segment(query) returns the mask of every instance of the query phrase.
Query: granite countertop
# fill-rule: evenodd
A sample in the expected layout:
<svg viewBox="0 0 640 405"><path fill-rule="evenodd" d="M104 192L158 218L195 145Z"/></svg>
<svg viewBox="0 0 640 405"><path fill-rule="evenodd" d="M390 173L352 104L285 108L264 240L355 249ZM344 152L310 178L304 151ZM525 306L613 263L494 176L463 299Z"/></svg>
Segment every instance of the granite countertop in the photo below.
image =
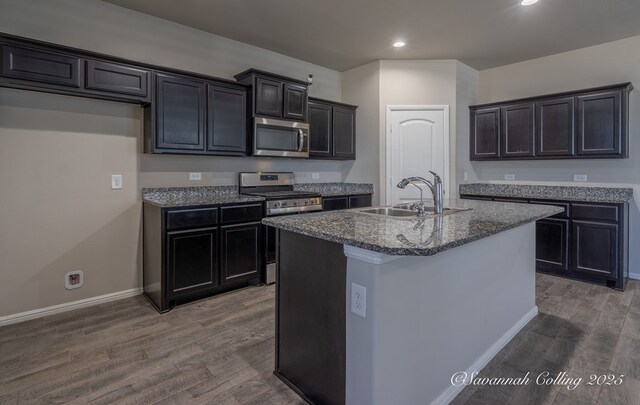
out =
<svg viewBox="0 0 640 405"><path fill-rule="evenodd" d="M147 188L143 189L143 202L166 208L192 206L199 206L237 203L260 202L264 201L264 197L239 195L237 186L209 186L205 187L183 187L161 188Z"/></svg>
<svg viewBox="0 0 640 405"><path fill-rule="evenodd" d="M482 183L460 184L460 194L480 196L514 198L571 201L613 203L622 203L627 202L633 198L633 188L607 187L573 186L563 186L524 184L502 184Z"/></svg>
<svg viewBox="0 0 640 405"><path fill-rule="evenodd" d="M363 183L302 183L294 185L294 191L305 191L319 193L322 197L326 197L348 195L373 194L373 184Z"/></svg>
<svg viewBox="0 0 640 405"><path fill-rule="evenodd" d="M262 219L263 223L277 228L390 255L405 255L428 256L472 242L563 211L561 207L542 205L529 205L510 203L467 200L448 200L444 207L466 208L470 210L435 217L402 219L368 215L359 213L362 209L333 211Z"/></svg>

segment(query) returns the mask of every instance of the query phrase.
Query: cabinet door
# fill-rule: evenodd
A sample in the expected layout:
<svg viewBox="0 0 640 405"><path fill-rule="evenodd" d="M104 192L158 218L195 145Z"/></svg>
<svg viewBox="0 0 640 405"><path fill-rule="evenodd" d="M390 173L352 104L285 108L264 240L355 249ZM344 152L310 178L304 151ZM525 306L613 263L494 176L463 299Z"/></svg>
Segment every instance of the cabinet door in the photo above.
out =
<svg viewBox="0 0 640 405"><path fill-rule="evenodd" d="M309 106L310 144L310 156L315 157L331 157L332 144L331 140L332 136L332 107L329 105L312 101L309 101Z"/></svg>
<svg viewBox="0 0 640 405"><path fill-rule="evenodd" d="M197 81L182 77L164 74L157 74L157 116L156 147L162 149L204 151L205 146L206 94L204 82Z"/></svg>
<svg viewBox="0 0 640 405"><path fill-rule="evenodd" d="M618 224L613 224L573 220L573 267L574 271L613 278L616 277L618 262Z"/></svg>
<svg viewBox="0 0 640 405"><path fill-rule="evenodd" d="M307 87L302 85L298 85L290 83L284 83L284 110L283 114L284 118L288 118L306 122L307 118Z"/></svg>
<svg viewBox="0 0 640 405"><path fill-rule="evenodd" d="M148 95L149 70L132 67L116 63L93 60L86 60L86 77L85 88L95 90L107 93L112 93L130 95L142 98L146 98Z"/></svg>
<svg viewBox="0 0 640 405"><path fill-rule="evenodd" d="M356 159L356 147L355 138L356 134L355 121L355 110L353 109L339 106L333 106L333 135L332 139L333 153L333 157L341 159Z"/></svg>
<svg viewBox="0 0 640 405"><path fill-rule="evenodd" d="M349 197L349 208L355 208L370 207L372 204L372 196L370 195L361 195L359 196L353 196Z"/></svg>
<svg viewBox="0 0 640 405"><path fill-rule="evenodd" d="M471 144L470 146L471 160L494 159L500 156L499 140L500 136L500 107L472 110L470 117L470 138Z"/></svg>
<svg viewBox="0 0 640 405"><path fill-rule="evenodd" d="M218 227L190 231L168 232L167 237L167 295L172 298L206 290L218 286L218 262L217 239Z"/></svg>
<svg viewBox="0 0 640 405"><path fill-rule="evenodd" d="M568 255L569 243L569 220L565 219L554 219L548 218L536 221L536 266L544 270L552 270L569 271Z"/></svg>
<svg viewBox="0 0 640 405"><path fill-rule="evenodd" d="M222 246L221 283L227 283L247 279L260 277L262 251L261 250L261 222L226 226L221 227Z"/></svg>
<svg viewBox="0 0 640 405"><path fill-rule="evenodd" d="M213 85L209 84L207 87L208 91L208 114L207 137L207 150L209 151L243 155L247 153L247 124L246 105L247 103L245 90Z"/></svg>
<svg viewBox="0 0 640 405"><path fill-rule="evenodd" d="M50 84L76 88L80 87L80 59L76 57L55 53L26 48L2 45L2 58L1 75L5 77Z"/></svg>
<svg viewBox="0 0 640 405"><path fill-rule="evenodd" d="M623 131L622 106L622 91L611 91L577 97L578 108L577 131L577 151L578 155L623 156L623 151L622 139Z"/></svg>
<svg viewBox="0 0 640 405"><path fill-rule="evenodd" d="M256 98L255 103L255 111L256 115L261 115L280 118L283 114L283 94L282 83L279 81L258 77L255 83L256 88L254 93Z"/></svg>
<svg viewBox="0 0 640 405"><path fill-rule="evenodd" d="M348 197L326 197L328 198L323 198L322 203L322 207L323 211L329 211L336 210L345 209L349 208L349 201Z"/></svg>
<svg viewBox="0 0 640 405"><path fill-rule="evenodd" d="M500 145L502 158L519 157L534 157L534 110L533 103L524 103L502 107L501 114L502 123L501 124L501 138Z"/></svg>
<svg viewBox="0 0 640 405"><path fill-rule="evenodd" d="M536 102L536 156L571 156L575 154L574 142L575 136L574 116L575 118L574 97L566 97L564 98L555 98Z"/></svg>

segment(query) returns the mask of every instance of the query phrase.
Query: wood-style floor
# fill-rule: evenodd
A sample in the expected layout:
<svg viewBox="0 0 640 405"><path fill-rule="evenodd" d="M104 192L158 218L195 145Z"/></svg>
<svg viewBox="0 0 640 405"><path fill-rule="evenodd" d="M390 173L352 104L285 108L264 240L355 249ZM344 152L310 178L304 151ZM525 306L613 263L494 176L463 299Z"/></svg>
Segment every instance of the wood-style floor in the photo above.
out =
<svg viewBox="0 0 640 405"><path fill-rule="evenodd" d="M142 296L0 328L0 404L30 403L223 404L293 404L304 403L272 374L274 358L274 286L249 288L178 307L167 314L159 315ZM572 392L562 387L529 385L524 387L467 387L453 402L459 404L562 404L567 403L640 404L640 284L633 281L623 294L603 287L538 274L537 299L541 314L513 339L482 372L480 376L517 377L529 370L534 377L541 371L550 371L552 377L563 370L571 376L587 378L591 374L625 374L621 386L592 387L580 386Z"/></svg>

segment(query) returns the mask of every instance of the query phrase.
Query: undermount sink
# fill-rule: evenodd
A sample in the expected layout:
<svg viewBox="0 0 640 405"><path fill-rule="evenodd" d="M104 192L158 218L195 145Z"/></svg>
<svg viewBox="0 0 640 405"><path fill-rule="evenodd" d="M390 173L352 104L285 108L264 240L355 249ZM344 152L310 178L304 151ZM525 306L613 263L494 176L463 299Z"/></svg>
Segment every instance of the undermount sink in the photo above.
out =
<svg viewBox="0 0 640 405"><path fill-rule="evenodd" d="M378 208L367 209L359 211L361 213L377 215L385 216L400 217L417 217L417 213L409 210L399 209L388 207L382 207Z"/></svg>
<svg viewBox="0 0 640 405"><path fill-rule="evenodd" d="M408 219L415 218L419 218L417 212L412 210L411 209L412 204L399 204L389 207L378 207L359 210L358 213L377 216L382 216ZM434 217L442 215L446 215L468 210L470 209L452 208L443 208L442 214L434 214L435 208L432 206L425 206L426 217Z"/></svg>

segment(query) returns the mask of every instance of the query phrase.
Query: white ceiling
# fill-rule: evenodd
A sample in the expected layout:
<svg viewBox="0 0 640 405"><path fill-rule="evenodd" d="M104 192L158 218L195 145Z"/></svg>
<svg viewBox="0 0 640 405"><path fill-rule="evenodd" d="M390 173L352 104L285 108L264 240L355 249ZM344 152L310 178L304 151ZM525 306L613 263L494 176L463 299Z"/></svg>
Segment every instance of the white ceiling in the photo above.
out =
<svg viewBox="0 0 640 405"><path fill-rule="evenodd" d="M518 0L216 0L104 0L111 3L280 53L340 71L346 70L379 59L457 59L479 70L634 36L640 34L640 0L540 0L536 5L521 7ZM406 41L407 46L399 49L390 46L397 38Z"/></svg>

